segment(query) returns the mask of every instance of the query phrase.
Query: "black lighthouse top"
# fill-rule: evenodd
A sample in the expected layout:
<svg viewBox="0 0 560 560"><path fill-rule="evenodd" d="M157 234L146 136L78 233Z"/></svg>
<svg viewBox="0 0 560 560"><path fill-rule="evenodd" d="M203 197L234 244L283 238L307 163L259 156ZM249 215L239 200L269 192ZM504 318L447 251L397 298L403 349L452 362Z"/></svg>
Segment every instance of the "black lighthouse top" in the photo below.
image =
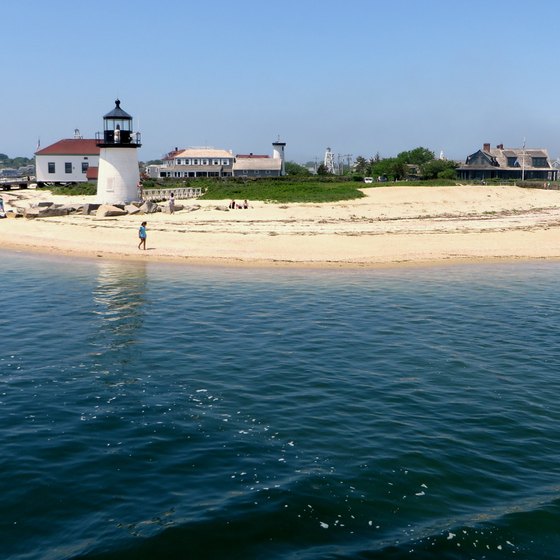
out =
<svg viewBox="0 0 560 560"><path fill-rule="evenodd" d="M98 146L103 147L129 147L136 148L141 146L139 132L133 132L132 125L133 118L120 107L120 99L115 100L115 108L103 117L104 127L103 133L97 133L96 136Z"/></svg>

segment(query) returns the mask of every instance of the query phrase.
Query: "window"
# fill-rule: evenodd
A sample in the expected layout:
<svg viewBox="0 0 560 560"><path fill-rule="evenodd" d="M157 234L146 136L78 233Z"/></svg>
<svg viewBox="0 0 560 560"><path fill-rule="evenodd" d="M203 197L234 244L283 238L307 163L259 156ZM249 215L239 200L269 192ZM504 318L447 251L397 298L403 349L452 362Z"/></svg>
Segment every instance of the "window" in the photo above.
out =
<svg viewBox="0 0 560 560"><path fill-rule="evenodd" d="M72 163L70 162L65 162L65 173L68 174L72 173Z"/></svg>
<svg viewBox="0 0 560 560"><path fill-rule="evenodd" d="M219 165L219 160L213 159L212 162L213 165Z"/></svg>
<svg viewBox="0 0 560 560"><path fill-rule="evenodd" d="M511 157L507 157L507 166L510 167L514 167L518 166L517 157L515 156L509 156Z"/></svg>
<svg viewBox="0 0 560 560"><path fill-rule="evenodd" d="M227 165L229 164L229 160L227 159L223 159L222 161L222 165Z"/></svg>
<svg viewBox="0 0 560 560"><path fill-rule="evenodd" d="M55 162L48 162L48 172L49 174L53 174L56 172L55 169Z"/></svg>
<svg viewBox="0 0 560 560"><path fill-rule="evenodd" d="M82 173L84 174L87 173L88 167L89 167L89 163L87 161L83 161L81 164Z"/></svg>
<svg viewBox="0 0 560 560"><path fill-rule="evenodd" d="M547 159L544 157L534 157L532 158L533 162L533 166L536 167L548 167L547 163Z"/></svg>

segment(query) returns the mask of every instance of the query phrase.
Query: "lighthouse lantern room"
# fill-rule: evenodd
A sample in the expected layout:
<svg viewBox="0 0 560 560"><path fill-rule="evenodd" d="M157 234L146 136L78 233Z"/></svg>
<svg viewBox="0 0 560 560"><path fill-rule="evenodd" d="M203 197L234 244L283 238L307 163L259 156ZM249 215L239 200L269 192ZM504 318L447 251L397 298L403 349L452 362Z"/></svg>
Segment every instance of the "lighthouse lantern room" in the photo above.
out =
<svg viewBox="0 0 560 560"><path fill-rule="evenodd" d="M98 202L113 204L130 202L138 198L139 169L138 165L137 150L141 145L139 132L133 132L133 118L120 107L120 101L118 98L115 102L115 108L103 117L103 132L96 134L97 144L100 148L98 177L97 194Z"/></svg>

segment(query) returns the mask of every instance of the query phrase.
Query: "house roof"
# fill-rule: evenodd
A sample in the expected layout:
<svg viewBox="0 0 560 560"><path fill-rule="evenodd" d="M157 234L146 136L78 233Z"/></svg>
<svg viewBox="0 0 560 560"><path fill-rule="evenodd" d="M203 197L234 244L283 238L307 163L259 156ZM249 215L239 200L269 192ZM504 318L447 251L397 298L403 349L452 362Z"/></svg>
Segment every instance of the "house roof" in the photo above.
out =
<svg viewBox="0 0 560 560"><path fill-rule="evenodd" d="M546 149L538 148L504 148L501 144L500 147L480 150L470 155L460 169L479 169L491 167L496 167L502 169L518 170L523 167L526 170L543 170L551 167L549 156ZM533 166L533 158L546 158L547 166ZM486 165L479 163L475 157L480 153L486 161ZM510 158L515 158L515 165L508 165Z"/></svg>
<svg viewBox="0 0 560 560"><path fill-rule="evenodd" d="M282 161L280 158L259 158L238 156L233 165L233 170L259 170L264 171L268 170L273 171L281 171Z"/></svg>
<svg viewBox="0 0 560 560"><path fill-rule="evenodd" d="M173 158L232 158L233 156L232 152L220 149L206 147L204 148L188 148L178 152L173 155Z"/></svg>
<svg viewBox="0 0 560 560"><path fill-rule="evenodd" d="M100 149L97 145L97 139L73 139L64 139L57 142L35 152L35 155L99 155Z"/></svg>
<svg viewBox="0 0 560 560"><path fill-rule="evenodd" d="M251 154L240 154L236 155L236 158L270 158L270 156L268 155L260 155L249 153Z"/></svg>

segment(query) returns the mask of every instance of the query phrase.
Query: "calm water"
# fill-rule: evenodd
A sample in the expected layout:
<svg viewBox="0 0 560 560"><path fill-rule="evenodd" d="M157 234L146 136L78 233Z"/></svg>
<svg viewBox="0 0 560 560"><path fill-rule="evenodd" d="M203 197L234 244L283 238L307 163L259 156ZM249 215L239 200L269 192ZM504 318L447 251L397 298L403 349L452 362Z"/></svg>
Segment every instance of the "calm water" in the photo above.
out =
<svg viewBox="0 0 560 560"><path fill-rule="evenodd" d="M0 557L21 560L223 559L560 558L560 376L558 264L480 266L384 271L320 271L213 269L54 259L2 254L0 389Z"/></svg>

